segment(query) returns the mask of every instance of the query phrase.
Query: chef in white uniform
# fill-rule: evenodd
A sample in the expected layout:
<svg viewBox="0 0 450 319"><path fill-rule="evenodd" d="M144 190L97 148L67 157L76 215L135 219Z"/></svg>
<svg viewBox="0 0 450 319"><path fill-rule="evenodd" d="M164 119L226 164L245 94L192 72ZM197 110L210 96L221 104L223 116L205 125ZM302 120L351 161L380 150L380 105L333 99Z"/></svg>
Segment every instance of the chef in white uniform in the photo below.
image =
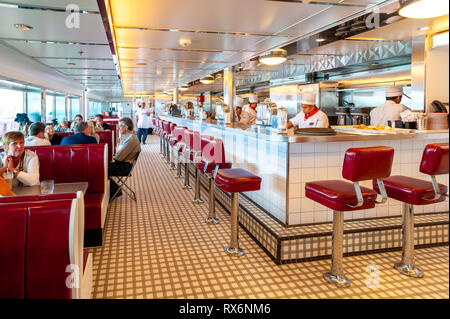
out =
<svg viewBox="0 0 450 319"><path fill-rule="evenodd" d="M242 109L244 105L244 99L238 96L236 96L236 113L235 121L239 122L241 118Z"/></svg>
<svg viewBox="0 0 450 319"><path fill-rule="evenodd" d="M388 120L392 121L392 123L395 123L395 120L401 120L400 113L408 109L406 106L400 103L402 98L403 92L402 88L398 87L387 87L386 90L386 102L373 109L370 113L371 125L374 126L380 125L381 126L388 126Z"/></svg>
<svg viewBox="0 0 450 319"><path fill-rule="evenodd" d="M240 122L242 124L248 124L252 125L255 124L257 116L257 108L258 98L256 94L252 94L249 98L249 105L244 106L242 110Z"/></svg>
<svg viewBox="0 0 450 319"><path fill-rule="evenodd" d="M289 121L288 122L288 128L295 126L299 128L328 128L329 126L328 116L315 105L316 97L316 93L310 92L305 92L301 94L301 105L302 111Z"/></svg>

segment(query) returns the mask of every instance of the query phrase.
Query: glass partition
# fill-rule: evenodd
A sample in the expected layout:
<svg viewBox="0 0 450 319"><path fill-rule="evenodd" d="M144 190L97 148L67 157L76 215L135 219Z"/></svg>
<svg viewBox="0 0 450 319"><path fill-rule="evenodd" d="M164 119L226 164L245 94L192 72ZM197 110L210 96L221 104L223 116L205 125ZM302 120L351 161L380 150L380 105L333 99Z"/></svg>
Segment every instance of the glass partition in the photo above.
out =
<svg viewBox="0 0 450 319"><path fill-rule="evenodd" d="M18 127L18 123L14 122L17 113L24 113L24 94L23 90L4 88L0 87L0 136L2 136L5 132L16 129Z"/></svg>
<svg viewBox="0 0 450 319"><path fill-rule="evenodd" d="M31 90L27 87L27 93L28 111L28 115L29 119L33 122L37 122L41 121L41 91L39 90Z"/></svg>
<svg viewBox="0 0 450 319"><path fill-rule="evenodd" d="M80 97L74 96L70 96L69 99L69 115L68 120L71 121L74 119L77 114L80 114Z"/></svg>
<svg viewBox="0 0 450 319"><path fill-rule="evenodd" d="M65 102L65 95L57 95L55 99L56 105L56 119L60 122L66 117Z"/></svg>
<svg viewBox="0 0 450 319"><path fill-rule="evenodd" d="M50 122L53 120L54 116L53 111L54 111L55 101L55 96L47 93L46 98L46 122Z"/></svg>

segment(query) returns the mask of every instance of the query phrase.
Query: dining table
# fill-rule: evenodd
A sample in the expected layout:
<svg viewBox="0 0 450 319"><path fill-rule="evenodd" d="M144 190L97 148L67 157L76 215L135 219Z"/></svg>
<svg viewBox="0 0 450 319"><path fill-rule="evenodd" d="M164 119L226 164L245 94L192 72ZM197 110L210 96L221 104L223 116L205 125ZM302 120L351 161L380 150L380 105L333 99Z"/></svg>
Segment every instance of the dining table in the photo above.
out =
<svg viewBox="0 0 450 319"><path fill-rule="evenodd" d="M88 182L76 182L74 183L54 183L54 190L52 194L78 193L78 191L82 191L85 196L88 186ZM30 186L26 186L22 185L20 186L14 186L12 189L13 193L19 196L25 196L42 195L41 190L41 185Z"/></svg>

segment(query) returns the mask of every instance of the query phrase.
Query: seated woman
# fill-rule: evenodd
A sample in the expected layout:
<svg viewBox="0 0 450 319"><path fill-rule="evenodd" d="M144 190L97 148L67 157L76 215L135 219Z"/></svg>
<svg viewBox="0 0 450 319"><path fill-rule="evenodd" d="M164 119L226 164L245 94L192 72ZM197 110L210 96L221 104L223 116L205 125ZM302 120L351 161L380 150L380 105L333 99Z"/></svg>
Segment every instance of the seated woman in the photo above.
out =
<svg viewBox="0 0 450 319"><path fill-rule="evenodd" d="M45 137L49 142L50 140L51 145L60 145L62 138L59 134L55 133L54 126L54 124L52 123L47 123L45 129Z"/></svg>
<svg viewBox="0 0 450 319"><path fill-rule="evenodd" d="M100 141L100 136L95 132L99 131L103 131L103 128L97 128L95 122L96 121L91 120L87 122L90 128L91 132L90 136L94 137L96 139L97 143L97 145Z"/></svg>
<svg viewBox="0 0 450 319"><path fill-rule="evenodd" d="M39 158L34 152L24 149L24 135L20 132L13 131L5 134L2 138L2 144L5 151L4 153L0 154L0 177L8 170L14 174L13 182L13 186L21 185L29 186L40 185L39 174Z"/></svg>

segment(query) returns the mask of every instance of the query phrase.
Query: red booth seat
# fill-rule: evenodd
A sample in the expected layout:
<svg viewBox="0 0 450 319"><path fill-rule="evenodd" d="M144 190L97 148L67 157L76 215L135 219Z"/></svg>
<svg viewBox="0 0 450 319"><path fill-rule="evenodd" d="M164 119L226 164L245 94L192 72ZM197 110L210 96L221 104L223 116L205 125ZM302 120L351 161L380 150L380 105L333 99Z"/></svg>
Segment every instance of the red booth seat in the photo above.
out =
<svg viewBox="0 0 450 319"><path fill-rule="evenodd" d="M82 289L89 289L90 283L84 286L82 280L88 272L92 272L92 264L83 265L83 230L82 201L78 198L73 198L56 200L23 202L0 204L0 267L0 298L30 299L56 298L60 299L73 298L90 295L90 291Z"/></svg>
<svg viewBox="0 0 450 319"><path fill-rule="evenodd" d="M109 187L107 157L108 148L106 144L93 144L91 145L44 146L32 147L26 147L38 155L40 163L40 180L53 180L57 183L84 182L88 182L88 189L84 197L85 215L85 246L98 246L102 244L102 231L106 217L109 198Z"/></svg>

